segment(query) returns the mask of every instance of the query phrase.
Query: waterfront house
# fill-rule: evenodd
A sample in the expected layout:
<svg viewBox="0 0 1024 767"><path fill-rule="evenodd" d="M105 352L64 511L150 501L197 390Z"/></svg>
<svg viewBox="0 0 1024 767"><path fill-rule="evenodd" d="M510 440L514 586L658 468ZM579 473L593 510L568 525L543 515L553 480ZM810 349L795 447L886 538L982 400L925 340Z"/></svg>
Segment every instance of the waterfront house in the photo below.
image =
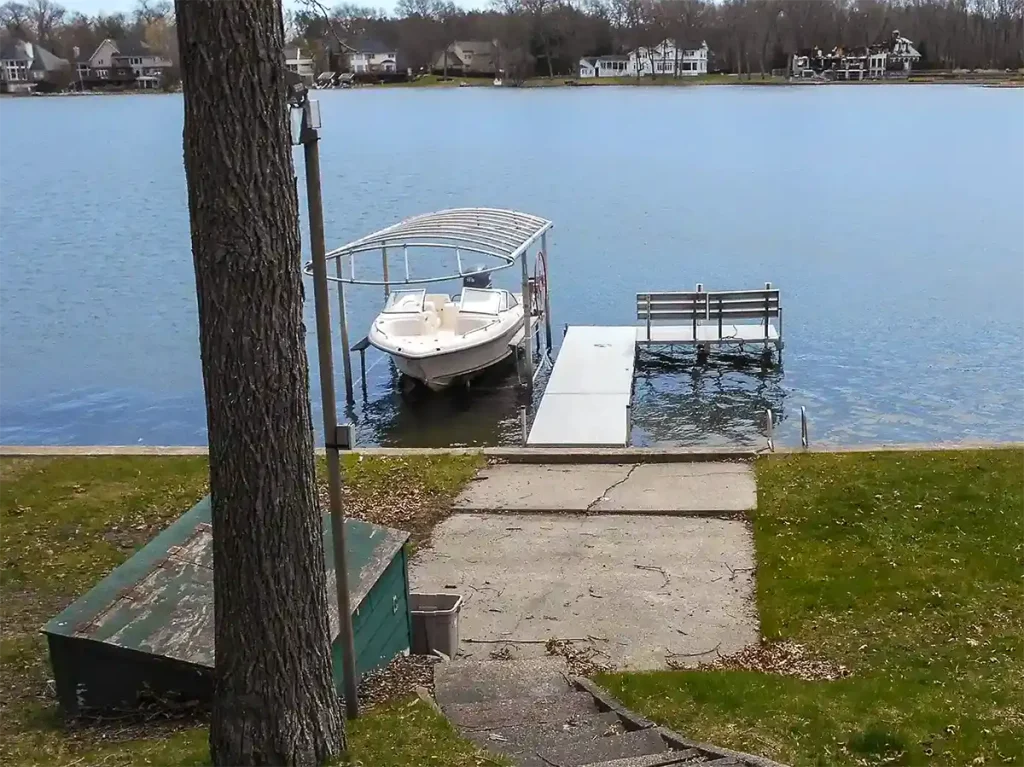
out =
<svg viewBox="0 0 1024 767"><path fill-rule="evenodd" d="M130 71L134 77L134 83L138 88L148 89L160 87L165 71L172 66L171 60L163 53L155 50L148 44L141 40L128 39L116 42L117 51L111 56L112 67L116 70Z"/></svg>
<svg viewBox="0 0 1024 767"><path fill-rule="evenodd" d="M30 93L36 90L51 90L60 86L60 80L69 67L69 61L59 57L37 44L15 39L7 39L0 48L0 91L8 93Z"/></svg>
<svg viewBox="0 0 1024 767"><path fill-rule="evenodd" d="M581 58L579 65L579 78L603 77L692 76L707 74L709 48L703 40L699 45L678 45L674 40L666 39L656 46L638 48L625 55L613 55Z"/></svg>
<svg viewBox="0 0 1024 767"><path fill-rule="evenodd" d="M308 85L312 84L314 77L314 64L313 59L302 50L300 46L289 46L284 49L285 61L285 65L288 70L299 75L303 82Z"/></svg>
<svg viewBox="0 0 1024 767"><path fill-rule="evenodd" d="M914 64L920 61L921 55L910 40L900 35L899 30L894 30L888 42L869 46L846 47L837 46L826 55L819 47L791 55L790 76L798 78L822 77L833 80L849 80L882 79L888 77L904 77L909 75Z"/></svg>
<svg viewBox="0 0 1024 767"><path fill-rule="evenodd" d="M674 77L683 76L689 77L707 74L709 48L704 40L698 45L678 45L674 40L666 39L656 46L649 48L641 47L629 54L630 68L634 76L640 77L665 75Z"/></svg>
<svg viewBox="0 0 1024 767"><path fill-rule="evenodd" d="M373 39L364 39L350 43L351 50L348 51L348 58L351 71L356 74L369 73L393 73L397 72L399 54L397 48Z"/></svg>
<svg viewBox="0 0 1024 767"><path fill-rule="evenodd" d="M620 77L631 76L628 71L629 57L624 55L604 55L606 56L588 57L580 59L579 77L584 79L599 77Z"/></svg>
<svg viewBox="0 0 1024 767"><path fill-rule="evenodd" d="M494 77L500 71L500 51L497 41L454 41L447 48L436 56L431 69L439 74L447 70L449 75L460 76L483 76Z"/></svg>
<svg viewBox="0 0 1024 767"><path fill-rule="evenodd" d="M116 40L108 38L100 43L91 55L83 57L77 45L73 50L75 65L75 75L80 87L84 89L107 85L132 86L150 90L161 86L165 72L174 65L166 54L153 48L141 39L128 39Z"/></svg>

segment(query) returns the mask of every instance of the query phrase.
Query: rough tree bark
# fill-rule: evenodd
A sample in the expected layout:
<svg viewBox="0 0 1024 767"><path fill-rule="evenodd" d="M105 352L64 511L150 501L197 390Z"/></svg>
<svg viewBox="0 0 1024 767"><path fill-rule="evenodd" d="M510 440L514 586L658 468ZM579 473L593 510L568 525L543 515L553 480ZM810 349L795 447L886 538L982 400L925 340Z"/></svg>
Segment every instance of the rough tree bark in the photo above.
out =
<svg viewBox="0 0 1024 767"><path fill-rule="evenodd" d="M184 148L209 439L215 588L215 694L210 735L211 756L217 765L311 765L323 763L343 749L344 727L332 678L321 517L315 491L313 445L304 325L297 196L292 162L283 52L284 39L281 0L175 0L185 111Z"/></svg>

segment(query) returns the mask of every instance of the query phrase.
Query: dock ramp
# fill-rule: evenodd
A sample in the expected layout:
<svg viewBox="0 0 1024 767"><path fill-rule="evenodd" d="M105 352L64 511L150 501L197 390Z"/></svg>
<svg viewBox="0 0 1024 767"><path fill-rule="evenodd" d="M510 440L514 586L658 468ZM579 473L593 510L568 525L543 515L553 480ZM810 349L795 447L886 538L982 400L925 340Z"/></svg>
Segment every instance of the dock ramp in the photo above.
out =
<svg viewBox="0 0 1024 767"><path fill-rule="evenodd" d="M527 439L527 446L625 447L630 442L630 410L637 338L637 328L629 326L573 326L568 329Z"/></svg>

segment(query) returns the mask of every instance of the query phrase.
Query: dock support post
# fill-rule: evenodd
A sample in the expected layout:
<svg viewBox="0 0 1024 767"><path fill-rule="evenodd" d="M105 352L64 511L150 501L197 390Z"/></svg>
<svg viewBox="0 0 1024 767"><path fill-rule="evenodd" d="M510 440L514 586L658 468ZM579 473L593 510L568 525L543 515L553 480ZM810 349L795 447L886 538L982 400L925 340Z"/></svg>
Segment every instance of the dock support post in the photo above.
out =
<svg viewBox="0 0 1024 767"><path fill-rule="evenodd" d="M766 410L766 416L767 438L768 447L771 452L775 452L775 449L773 437L773 414L770 408Z"/></svg>
<svg viewBox="0 0 1024 767"><path fill-rule="evenodd" d="M352 373L345 301L344 284L341 280L342 276L342 268L340 258L335 260L338 283L339 318L346 396L347 404L354 404L354 399Z"/></svg>
<svg viewBox="0 0 1024 767"><path fill-rule="evenodd" d="M531 326L532 299L530 293L530 285L527 254L523 253L520 257L522 264L522 293L524 312L524 349L526 361L526 374L527 388L532 391L533 385L533 359L532 348L533 342Z"/></svg>
<svg viewBox="0 0 1024 767"><path fill-rule="evenodd" d="M385 298L386 299L390 292L389 275L389 268L387 251L387 247L382 247L382 268L384 287L383 285Z"/></svg>
<svg viewBox="0 0 1024 767"><path fill-rule="evenodd" d="M649 292L646 296L646 333L648 344L651 340L651 325L652 321L651 314L651 297Z"/></svg>
<svg viewBox="0 0 1024 767"><path fill-rule="evenodd" d="M806 449L809 445L808 424L807 419L806 408L801 405L801 439L802 447Z"/></svg>
<svg viewBox="0 0 1024 767"><path fill-rule="evenodd" d="M541 244L543 257L544 271L544 304L546 344L546 350L550 356L552 349L552 341L550 299L549 253L545 231L541 237Z"/></svg>
<svg viewBox="0 0 1024 767"><path fill-rule="evenodd" d="M528 422L527 409L525 406L520 408L521 436L521 442L523 447L527 447L528 435Z"/></svg>
<svg viewBox="0 0 1024 767"><path fill-rule="evenodd" d="M328 491L335 573L335 592L339 615L339 638L344 676L344 693L346 714L349 719L357 719L359 711L353 631L350 604L340 461L340 449L351 449L351 431L344 447L339 442L339 434L345 427L338 426L333 362L328 283L319 158L319 134L312 118L313 111L307 97L304 97L300 141L304 150L314 293L314 302L324 434L328 471ZM347 335L343 310L341 327ZM343 346L348 364L348 341Z"/></svg>

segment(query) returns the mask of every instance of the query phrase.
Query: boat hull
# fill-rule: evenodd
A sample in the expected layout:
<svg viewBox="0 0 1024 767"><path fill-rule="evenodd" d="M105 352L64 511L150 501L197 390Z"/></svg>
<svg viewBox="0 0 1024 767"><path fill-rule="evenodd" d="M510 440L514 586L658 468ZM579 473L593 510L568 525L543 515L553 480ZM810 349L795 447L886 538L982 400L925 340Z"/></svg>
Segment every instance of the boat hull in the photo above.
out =
<svg viewBox="0 0 1024 767"><path fill-rule="evenodd" d="M456 381L470 379L492 366L504 360L513 353L510 343L523 324L521 320L503 333L475 346L466 349L420 358L408 358L394 352L388 352L401 372L408 376L421 382L431 389L437 391L445 389Z"/></svg>

